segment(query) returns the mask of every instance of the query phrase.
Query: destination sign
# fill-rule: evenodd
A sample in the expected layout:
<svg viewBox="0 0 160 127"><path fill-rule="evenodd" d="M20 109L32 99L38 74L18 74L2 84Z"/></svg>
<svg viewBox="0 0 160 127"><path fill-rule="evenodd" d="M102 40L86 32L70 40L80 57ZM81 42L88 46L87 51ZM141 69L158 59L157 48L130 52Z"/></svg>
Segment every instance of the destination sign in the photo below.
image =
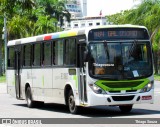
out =
<svg viewBox="0 0 160 127"><path fill-rule="evenodd" d="M122 28L124 29L117 28L113 29L114 28L110 29L95 29L90 31L89 34L89 40L109 40L113 39L111 40L116 39L149 39L149 37L146 30L144 29L137 29L129 28L131 29L127 28L128 29Z"/></svg>

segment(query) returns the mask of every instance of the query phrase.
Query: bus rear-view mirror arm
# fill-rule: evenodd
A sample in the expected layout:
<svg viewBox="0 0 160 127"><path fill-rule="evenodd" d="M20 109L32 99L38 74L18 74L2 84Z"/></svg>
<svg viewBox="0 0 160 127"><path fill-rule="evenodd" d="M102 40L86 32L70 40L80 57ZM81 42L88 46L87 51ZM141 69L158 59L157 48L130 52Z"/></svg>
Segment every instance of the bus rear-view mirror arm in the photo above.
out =
<svg viewBox="0 0 160 127"><path fill-rule="evenodd" d="M83 62L88 62L89 56L88 51L84 51L83 56Z"/></svg>

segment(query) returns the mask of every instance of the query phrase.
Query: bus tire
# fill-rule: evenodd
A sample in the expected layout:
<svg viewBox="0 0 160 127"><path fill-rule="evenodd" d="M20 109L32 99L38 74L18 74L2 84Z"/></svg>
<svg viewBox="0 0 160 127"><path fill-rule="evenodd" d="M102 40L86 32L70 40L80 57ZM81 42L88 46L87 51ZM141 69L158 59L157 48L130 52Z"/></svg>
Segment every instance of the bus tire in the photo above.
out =
<svg viewBox="0 0 160 127"><path fill-rule="evenodd" d="M127 105L123 106L119 106L119 110L120 109L122 113L129 113L132 109L133 105Z"/></svg>
<svg viewBox="0 0 160 127"><path fill-rule="evenodd" d="M29 108L33 108L35 105L35 101L33 101L32 97L31 88L29 87L27 87L26 93L26 97L27 105Z"/></svg>
<svg viewBox="0 0 160 127"><path fill-rule="evenodd" d="M78 112L78 106L76 106L74 96L72 90L70 90L68 96L68 105L70 113L75 114L79 113Z"/></svg>

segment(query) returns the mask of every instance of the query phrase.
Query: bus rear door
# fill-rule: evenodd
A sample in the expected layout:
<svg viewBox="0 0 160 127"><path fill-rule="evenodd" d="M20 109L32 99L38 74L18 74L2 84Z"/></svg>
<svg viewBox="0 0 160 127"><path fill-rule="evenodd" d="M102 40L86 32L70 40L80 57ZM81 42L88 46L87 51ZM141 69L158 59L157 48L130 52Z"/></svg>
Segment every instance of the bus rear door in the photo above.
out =
<svg viewBox="0 0 160 127"><path fill-rule="evenodd" d="M16 97L17 99L21 99L22 95L21 97L22 94L21 89L21 46L15 46L15 87Z"/></svg>

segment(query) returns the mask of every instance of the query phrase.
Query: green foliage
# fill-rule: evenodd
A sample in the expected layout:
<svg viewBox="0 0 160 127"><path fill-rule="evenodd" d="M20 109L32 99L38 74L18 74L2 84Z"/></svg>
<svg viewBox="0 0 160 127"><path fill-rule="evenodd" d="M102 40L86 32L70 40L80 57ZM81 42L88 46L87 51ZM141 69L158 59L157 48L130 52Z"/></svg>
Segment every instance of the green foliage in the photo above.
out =
<svg viewBox="0 0 160 127"><path fill-rule="evenodd" d="M0 8L1 6L0 13L3 14L5 13L7 17L8 18L14 16L15 13L16 15L18 11L19 13L19 14L23 12L25 10L29 11L34 7L35 7L36 4L35 4L34 0L1 0L0 3Z"/></svg>
<svg viewBox="0 0 160 127"><path fill-rule="evenodd" d="M113 22L113 24L117 24L122 23L121 19L123 18L122 13L117 13L110 16L107 16L107 20L112 24Z"/></svg>
<svg viewBox="0 0 160 127"><path fill-rule="evenodd" d="M154 51L159 51L160 49L160 29L155 33L153 41L153 47Z"/></svg>
<svg viewBox="0 0 160 127"><path fill-rule="evenodd" d="M24 37L26 35L27 31L26 26L29 24L26 24L30 21L26 18L28 17L22 17L18 15L16 15L11 19L13 20L9 20L8 23L8 29L7 27L8 31L9 38L7 39L11 40L11 39Z"/></svg>
<svg viewBox="0 0 160 127"><path fill-rule="evenodd" d="M68 11L67 9L66 11L65 2L66 1L58 0L46 0L48 1L41 0L37 0L39 1L38 3L40 7L43 7L46 13L46 15L51 15L49 16L56 18L59 22L60 20L61 25L63 25L63 17L67 17L66 18L69 23L71 15L70 14Z"/></svg>
<svg viewBox="0 0 160 127"><path fill-rule="evenodd" d="M154 77L155 80L160 81L160 74L155 74Z"/></svg>
<svg viewBox="0 0 160 127"><path fill-rule="evenodd" d="M63 23L63 19L65 16L67 20L70 21L70 13L66 10L65 3L64 1L54 0L46 0L48 1L40 0L1 0L0 3L0 14L6 14L4 15L8 18L7 19L8 39L10 40L27 37L29 36L33 36L41 34L43 34L51 32L55 32L57 29L57 24L59 20L62 27Z"/></svg>
<svg viewBox="0 0 160 127"><path fill-rule="evenodd" d="M48 15L49 16L39 16L37 22L35 24L35 29L36 27L35 33L39 34L48 33L55 31L55 27L53 27L53 24L57 22L58 21L54 18L52 18Z"/></svg>

